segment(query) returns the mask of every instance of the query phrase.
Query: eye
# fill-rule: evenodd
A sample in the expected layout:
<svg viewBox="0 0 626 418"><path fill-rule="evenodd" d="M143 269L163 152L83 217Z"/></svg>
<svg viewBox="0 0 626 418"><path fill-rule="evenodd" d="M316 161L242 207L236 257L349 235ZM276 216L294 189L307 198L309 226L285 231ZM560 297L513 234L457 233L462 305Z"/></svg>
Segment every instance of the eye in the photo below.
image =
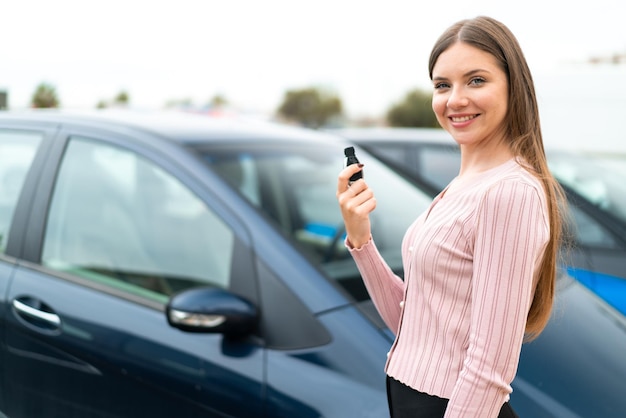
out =
<svg viewBox="0 0 626 418"><path fill-rule="evenodd" d="M484 78L480 77L475 77L471 79L469 83L471 85L477 86L478 85L484 84L486 81Z"/></svg>
<svg viewBox="0 0 626 418"><path fill-rule="evenodd" d="M434 89L437 90L448 88L450 87L448 83L446 82L438 82L434 84Z"/></svg>

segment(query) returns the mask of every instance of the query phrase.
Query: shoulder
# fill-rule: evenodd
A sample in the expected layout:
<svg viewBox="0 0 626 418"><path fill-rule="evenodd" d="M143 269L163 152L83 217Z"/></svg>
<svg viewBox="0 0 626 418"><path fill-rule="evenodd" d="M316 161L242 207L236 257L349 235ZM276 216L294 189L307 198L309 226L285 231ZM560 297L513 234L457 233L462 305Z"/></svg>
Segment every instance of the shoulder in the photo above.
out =
<svg viewBox="0 0 626 418"><path fill-rule="evenodd" d="M530 194L535 194L543 201L545 198L545 192L542 184L538 177L531 172L532 169L528 168L522 160L516 160L509 164L494 172L490 178L486 179L483 185L483 197L493 197L494 194L501 196L506 195L511 197L522 196Z"/></svg>
<svg viewBox="0 0 626 418"><path fill-rule="evenodd" d="M522 165L514 164L506 170L496 174L486 181L478 200L478 216L489 219L495 223L496 219L507 221L521 221L525 219L537 220L543 219L543 223L547 223L548 206L546 193L540 180Z"/></svg>

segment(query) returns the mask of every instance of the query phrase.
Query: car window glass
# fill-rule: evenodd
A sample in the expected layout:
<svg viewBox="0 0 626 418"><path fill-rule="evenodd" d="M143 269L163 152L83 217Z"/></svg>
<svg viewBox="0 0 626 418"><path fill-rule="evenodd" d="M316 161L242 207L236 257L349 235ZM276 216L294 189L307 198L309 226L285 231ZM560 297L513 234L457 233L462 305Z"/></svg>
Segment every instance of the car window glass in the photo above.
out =
<svg viewBox="0 0 626 418"><path fill-rule="evenodd" d="M331 278L335 280L359 301L368 298L357 269L344 244L345 231L336 197L337 177L343 165L343 149L338 147L272 147L266 144L258 149L234 150L203 150L205 159L217 173L239 190L241 194L273 220L282 231L293 239L301 250ZM395 271L401 271L400 245L405 231L414 220L427 206L431 200L426 194L371 156L360 154L361 161L365 162L364 177L377 195L377 209L371 214L372 229L378 248Z"/></svg>
<svg viewBox="0 0 626 418"><path fill-rule="evenodd" d="M73 273L95 281L163 302L173 293L192 286L209 285L224 288L229 286L234 237L233 232L194 194L178 180L151 162L130 151L81 138L72 138L68 146L57 179L50 209L41 262L48 267Z"/></svg>
<svg viewBox="0 0 626 418"><path fill-rule="evenodd" d="M10 130L0 130L0 252L4 253L8 239L8 234L13 217L16 205L28 171L31 165L38 146L42 139L42 134L34 132L29 132Z"/></svg>
<svg viewBox="0 0 626 418"><path fill-rule="evenodd" d="M582 210L575 206L571 205L569 206L571 224L570 229L574 240L577 244L588 247L601 248L620 248L612 234Z"/></svg>
<svg viewBox="0 0 626 418"><path fill-rule="evenodd" d="M451 180L458 175L461 158L459 149L456 147L431 147L425 146L419 151L418 161L416 165L420 172L421 177L429 183L441 190L447 186Z"/></svg>
<svg viewBox="0 0 626 418"><path fill-rule="evenodd" d="M592 154L586 155L559 153L554 153L549 156L550 168L559 181L575 190L580 196L626 223L626 183L624 179L626 175L626 156L617 154L613 155L598 155Z"/></svg>
<svg viewBox="0 0 626 418"><path fill-rule="evenodd" d="M411 174L417 174L413 172L414 167L411 163L412 155L410 145L406 146L402 144L396 144L390 145L384 142L380 143L375 142L371 143L365 142L364 146L369 150L382 159L388 161L404 166L403 168L407 169Z"/></svg>
<svg viewBox="0 0 626 418"><path fill-rule="evenodd" d="M396 167L437 190L443 190L453 178L457 176L460 165L460 151L458 147L453 145L422 145L417 143L396 142L392 140L379 142L363 143L366 147L390 165Z"/></svg>

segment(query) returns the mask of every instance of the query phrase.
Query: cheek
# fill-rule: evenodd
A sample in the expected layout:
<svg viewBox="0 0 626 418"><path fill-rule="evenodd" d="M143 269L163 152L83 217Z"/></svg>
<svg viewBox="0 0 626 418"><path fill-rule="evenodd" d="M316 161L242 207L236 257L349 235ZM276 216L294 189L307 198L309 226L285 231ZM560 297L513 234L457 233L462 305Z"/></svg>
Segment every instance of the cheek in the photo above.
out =
<svg viewBox="0 0 626 418"><path fill-rule="evenodd" d="M432 101L432 107L433 111L437 117L438 118L443 117L444 111L445 113L446 103L446 99L442 96L440 96L434 95Z"/></svg>
<svg viewBox="0 0 626 418"><path fill-rule="evenodd" d="M501 120L503 120L506 118L508 106L508 95L506 91L502 91L495 94L489 98L489 104L497 109L498 115Z"/></svg>

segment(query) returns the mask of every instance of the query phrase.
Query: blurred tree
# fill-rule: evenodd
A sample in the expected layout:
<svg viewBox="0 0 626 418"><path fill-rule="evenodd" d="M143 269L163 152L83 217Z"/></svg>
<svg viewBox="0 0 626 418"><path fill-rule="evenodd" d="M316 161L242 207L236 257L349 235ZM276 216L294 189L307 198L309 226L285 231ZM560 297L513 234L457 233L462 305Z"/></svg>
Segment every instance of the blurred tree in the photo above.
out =
<svg viewBox="0 0 626 418"><path fill-rule="evenodd" d="M225 106L228 104L228 100L222 95L221 94L217 94L210 100L209 105L212 107L220 108Z"/></svg>
<svg viewBox="0 0 626 418"><path fill-rule="evenodd" d="M35 108L57 108L59 105L59 101L55 87L50 84L43 82L38 85L31 99L31 106Z"/></svg>
<svg viewBox="0 0 626 418"><path fill-rule="evenodd" d="M7 91L3 90L0 90L0 110L6 110L8 107L8 95Z"/></svg>
<svg viewBox="0 0 626 418"><path fill-rule="evenodd" d="M112 100L106 100L102 99L97 102L96 107L98 109L102 109L107 108L110 106L125 107L129 104L130 100L129 94L125 90L121 90Z"/></svg>
<svg viewBox="0 0 626 418"><path fill-rule="evenodd" d="M125 106L129 104L130 99L128 94L126 91L122 90L117 95L114 100L114 104L119 105Z"/></svg>
<svg viewBox="0 0 626 418"><path fill-rule="evenodd" d="M433 127L438 128L440 127L437 121L431 105L432 99L432 94L428 92L419 89L415 89L406 94L402 101L392 106L386 114L387 125L399 127Z"/></svg>
<svg viewBox="0 0 626 418"><path fill-rule="evenodd" d="M626 52L616 52L609 55L598 55L588 58L588 62L592 64L604 64L606 63L618 65L626 62Z"/></svg>
<svg viewBox="0 0 626 418"><path fill-rule="evenodd" d="M342 116L342 103L340 98L331 92L324 89L316 88L306 88L299 90L291 90L286 92L282 103L277 111L279 115L289 121L296 122L307 127L316 128L329 124L333 120Z"/></svg>

